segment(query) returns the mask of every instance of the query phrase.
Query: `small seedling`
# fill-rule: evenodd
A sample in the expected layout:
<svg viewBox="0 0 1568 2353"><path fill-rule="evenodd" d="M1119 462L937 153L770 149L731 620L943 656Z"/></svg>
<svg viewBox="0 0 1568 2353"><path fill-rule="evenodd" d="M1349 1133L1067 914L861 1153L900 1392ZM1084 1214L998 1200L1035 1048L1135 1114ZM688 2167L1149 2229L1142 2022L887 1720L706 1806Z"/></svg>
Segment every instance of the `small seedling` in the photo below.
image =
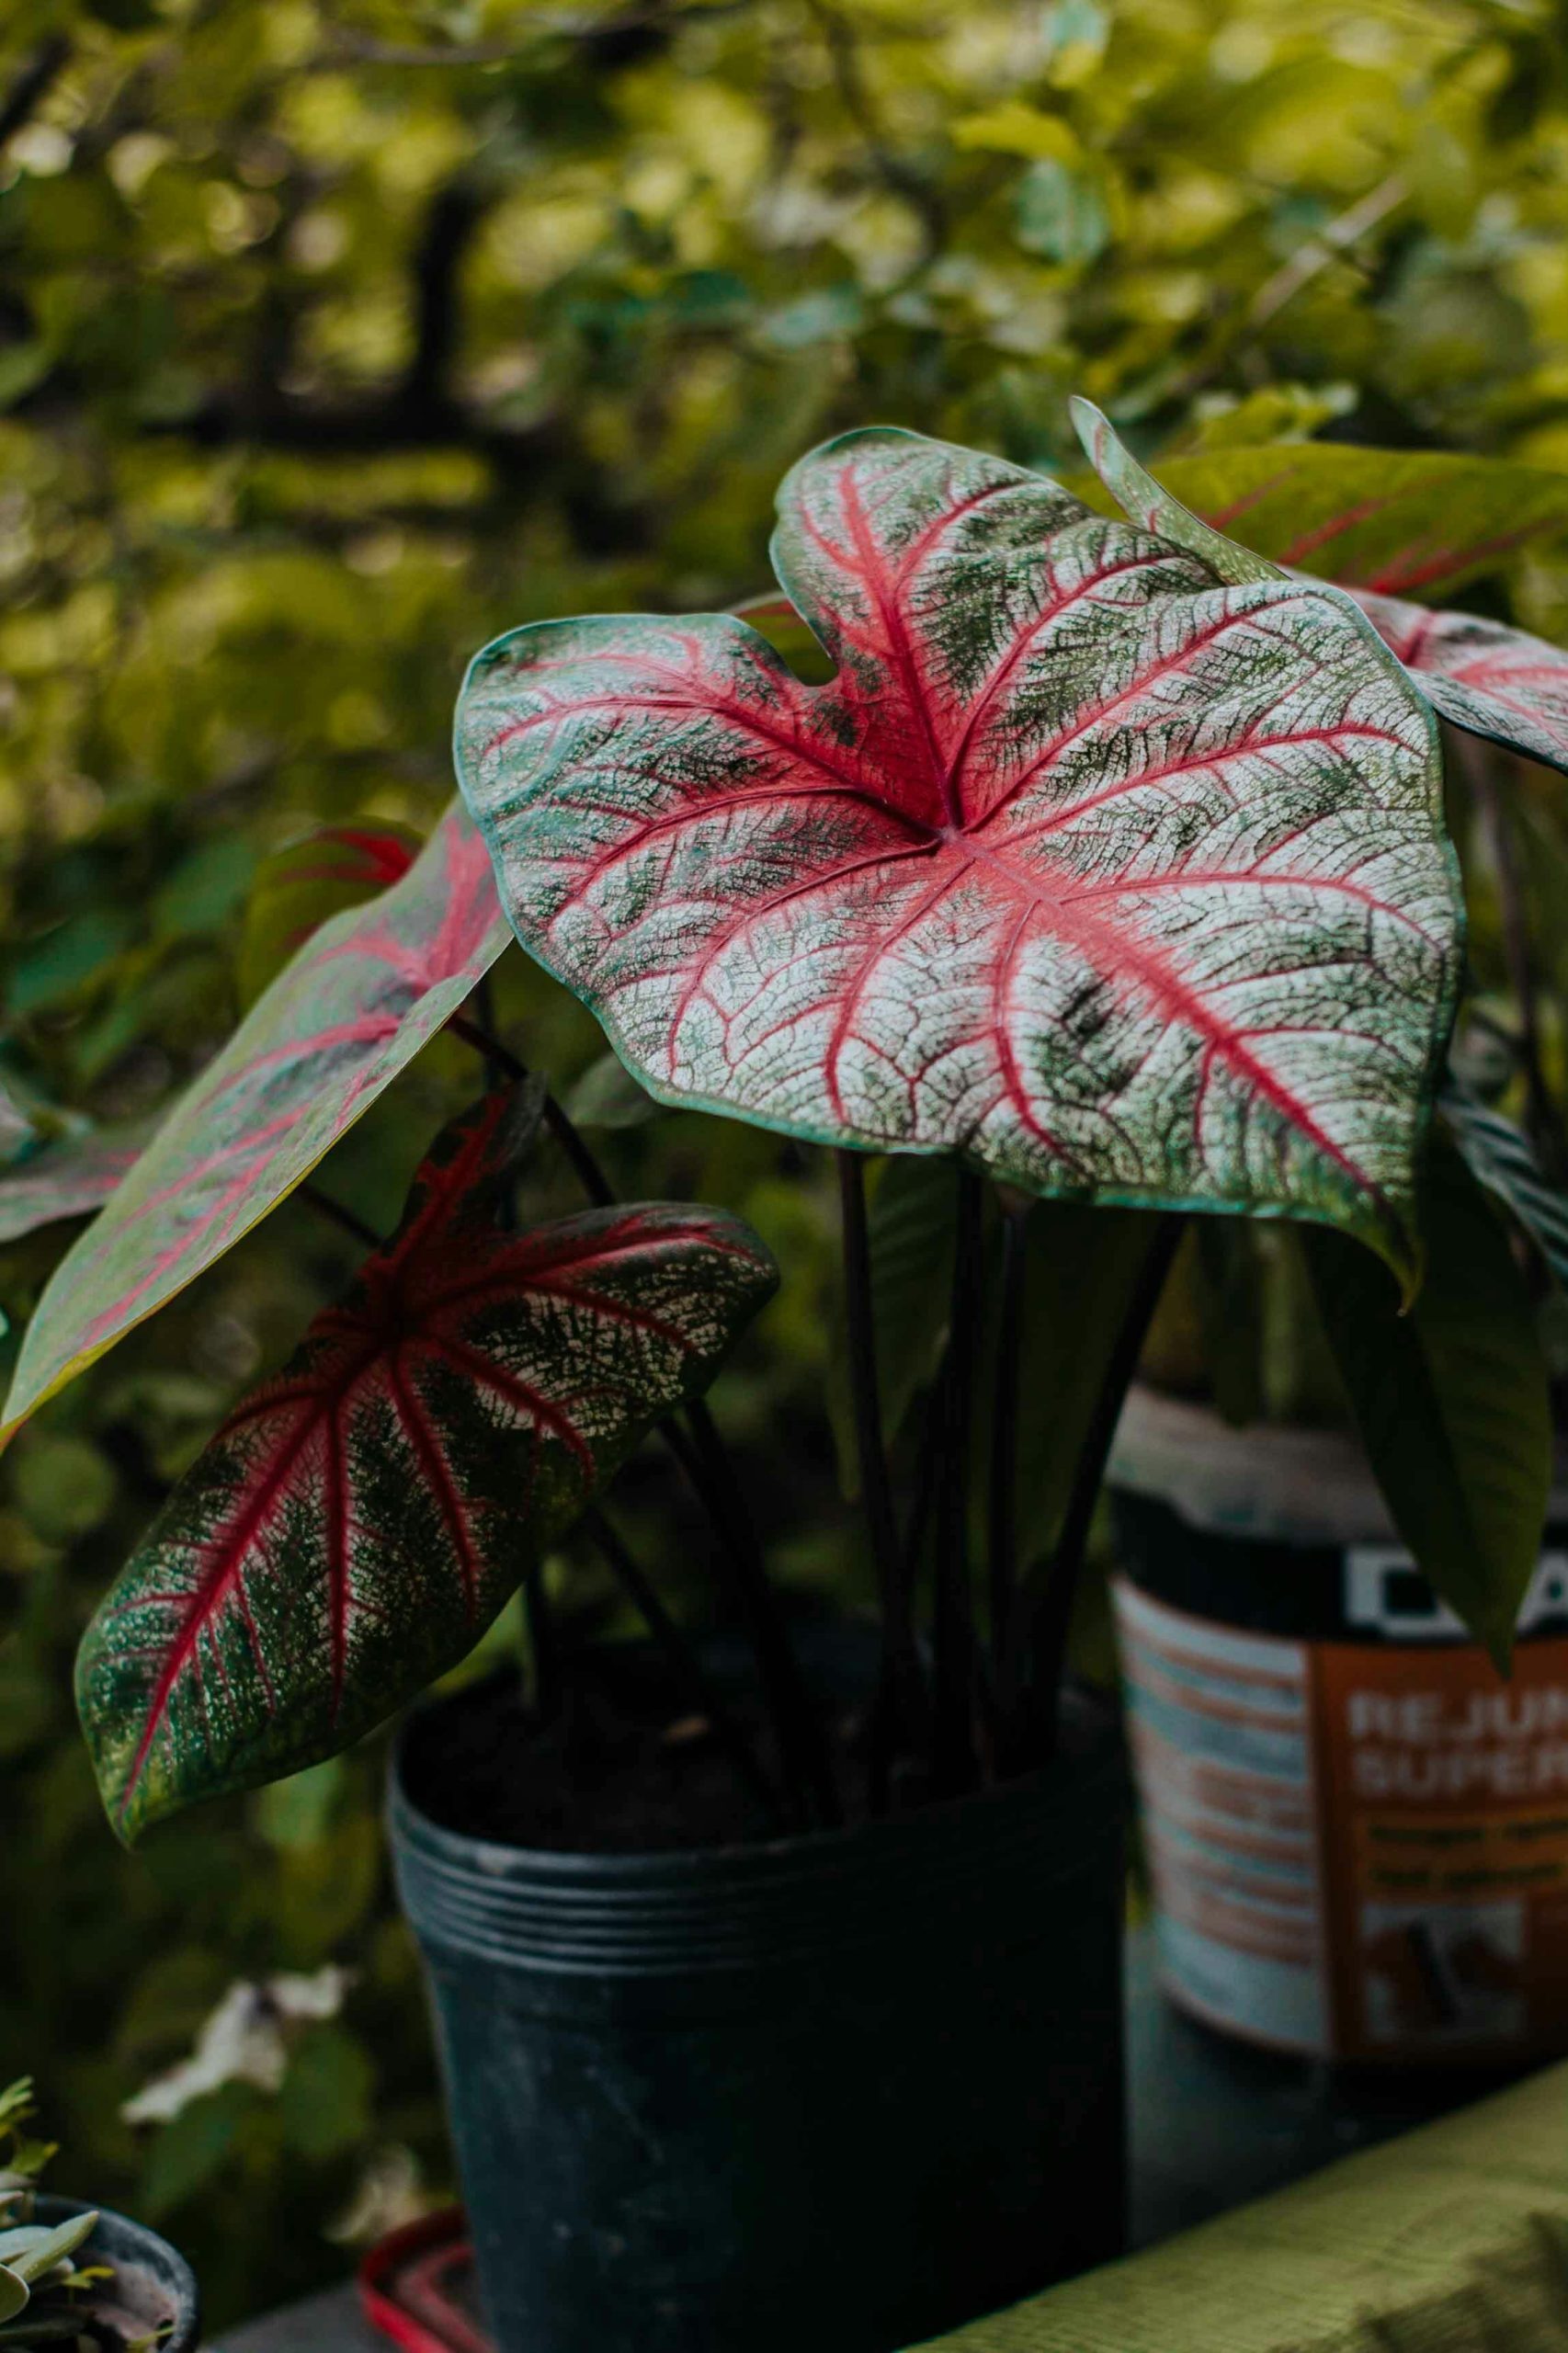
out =
<svg viewBox="0 0 1568 2353"><path fill-rule="evenodd" d="M101 2218L92 2210L51 2226L35 2219L38 2179L55 2152L55 2145L33 2137L29 2128L36 2111L30 2078L22 2078L0 2092L0 2348L30 2348L47 2346L69 2348L69 2353L104 2353L107 2347L122 2347L125 2340L106 2331L91 2311L92 2290L113 2277L109 2268L75 2260ZM157 2335L123 2348L125 2353L153 2353Z"/></svg>

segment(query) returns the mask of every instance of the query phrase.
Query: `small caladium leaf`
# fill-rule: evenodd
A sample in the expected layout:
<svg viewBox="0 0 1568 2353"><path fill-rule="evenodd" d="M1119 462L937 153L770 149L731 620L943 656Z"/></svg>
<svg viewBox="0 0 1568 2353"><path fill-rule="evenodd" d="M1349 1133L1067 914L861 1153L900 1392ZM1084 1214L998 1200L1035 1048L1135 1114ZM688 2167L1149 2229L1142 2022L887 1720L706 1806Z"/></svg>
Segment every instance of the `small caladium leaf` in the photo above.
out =
<svg viewBox="0 0 1568 2353"><path fill-rule="evenodd" d="M1437 1101L1443 1120L1472 1176L1501 1199L1536 1246L1559 1284L1568 1290L1568 1196L1545 1175L1530 1138L1514 1123L1484 1103L1450 1072Z"/></svg>
<svg viewBox="0 0 1568 2353"><path fill-rule="evenodd" d="M890 429L850 434L803 460L783 486L774 562L786 594L839 666L825 685L802 685L756 633L732 617L592 619L521 629L477 656L459 706L459 769L522 944L590 1003L630 1067L653 1094L815 1140L879 1150L955 1154L1044 1195L1321 1218L1352 1227L1410 1272L1409 1161L1450 1018L1460 908L1430 714L1345 600L1290 580L1230 585L1195 556L1086 509L1057 484L992 458Z"/></svg>
<svg viewBox="0 0 1568 2353"><path fill-rule="evenodd" d="M1286 568L1300 568L1354 588L1396 596L1450 595L1460 585L1506 565L1525 546L1568 536L1568 474L1484 457L1381 449L1327 441L1268 447L1236 447L1160 460L1160 478L1173 494L1209 524Z"/></svg>
<svg viewBox="0 0 1568 2353"><path fill-rule="evenodd" d="M662 1203L596 1211L517 1234L499 1223L498 1197L511 1159L511 1099L494 1095L447 1131L417 1175L398 1235L368 1261L343 1302L319 1314L287 1368L244 1401L172 1495L85 1634L77 1668L80 1708L107 1805L124 1836L194 1800L272 1780L337 1752L468 1653L540 1551L557 1540L655 1418L705 1389L729 1344L776 1285L773 1261L749 1229L720 1211Z"/></svg>
<svg viewBox="0 0 1568 2353"><path fill-rule="evenodd" d="M419 853L424 837L412 827L385 819L324 826L268 857L256 870L246 901L238 960L238 980L242 1002L247 1006L256 1001L314 931L330 917L377 896L403 879Z"/></svg>
<svg viewBox="0 0 1568 2353"><path fill-rule="evenodd" d="M1356 599L1437 710L1455 725L1568 773L1568 652L1509 625L1458 611L1435 611L1386 596L1357 591Z"/></svg>
<svg viewBox="0 0 1568 2353"><path fill-rule="evenodd" d="M97 1220L56 1269L26 1336L0 1431L2 1440L41 1402L200 1274L285 1198L460 1006L504 948L507 937L483 848L459 808L452 810L403 880L368 905L331 919L299 952L200 1079L176 1106Z"/></svg>

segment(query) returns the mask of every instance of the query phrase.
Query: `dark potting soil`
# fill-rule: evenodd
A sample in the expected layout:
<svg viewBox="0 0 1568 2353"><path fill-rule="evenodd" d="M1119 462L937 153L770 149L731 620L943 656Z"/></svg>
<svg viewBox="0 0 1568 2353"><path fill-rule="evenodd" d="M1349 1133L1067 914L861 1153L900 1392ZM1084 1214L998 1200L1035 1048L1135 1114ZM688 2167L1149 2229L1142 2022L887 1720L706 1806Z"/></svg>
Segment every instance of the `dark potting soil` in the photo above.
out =
<svg viewBox="0 0 1568 2353"><path fill-rule="evenodd" d="M778 1834L780 1825L746 1784L710 1721L632 1654L620 1657L608 1648L574 1667L569 1689L549 1719L535 1714L514 1677L490 1678L410 1723L403 1750L403 1784L415 1806L446 1829L498 1844L572 1853L647 1853L751 1843ZM822 1711L849 1820L864 1816L864 1710L851 1704ZM772 1748L762 1710L753 1696L742 1690L725 1698L729 1715L777 1785Z"/></svg>
<svg viewBox="0 0 1568 2353"><path fill-rule="evenodd" d="M454 1833L502 1845L566 1853L654 1853L747 1844L781 1835L786 1828L748 1787L710 1719L672 1687L658 1660L640 1645L614 1643L574 1661L567 1691L558 1708L543 1720L528 1705L516 1676L494 1676L410 1721L403 1748L403 1779L408 1798L426 1817ZM846 1827L869 1819L867 1654L858 1643L807 1661ZM712 1677L731 1720L778 1786L776 1760L764 1710L749 1685L718 1671ZM1093 1744L1105 1704L1070 1693L1062 1722L1062 1751L1069 1760ZM899 1810L926 1802L927 1790L911 1784L893 1791Z"/></svg>

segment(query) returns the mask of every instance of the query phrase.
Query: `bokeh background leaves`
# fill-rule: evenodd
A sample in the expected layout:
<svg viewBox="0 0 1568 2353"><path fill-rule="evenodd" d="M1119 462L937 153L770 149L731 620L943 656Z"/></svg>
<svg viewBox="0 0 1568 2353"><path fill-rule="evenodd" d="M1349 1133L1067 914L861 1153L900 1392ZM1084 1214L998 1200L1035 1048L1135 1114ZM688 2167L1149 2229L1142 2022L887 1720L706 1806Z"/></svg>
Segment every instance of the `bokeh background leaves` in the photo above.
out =
<svg viewBox="0 0 1568 2353"><path fill-rule="evenodd" d="M468 653L501 630L556 612L725 604L762 588L773 483L812 439L879 417L995 449L1028 464L1075 466L1064 395L1083 391L1152 459L1312 435L1568 465L1568 62L1550 0L11 0L0 44L0 1076L70 1123L152 1115L228 1034L245 984L238 956L253 880L312 825L364 817L426 829L448 798L449 706ZM0 1506L0 2080L31 2067L69 2150L62 2185L152 2210L203 2266L219 2323L341 2268L343 2245L448 2179L426 2030L381 1857L375 1746L261 1798L195 1817L121 1859L103 1828L67 1699L72 1645L110 1573L237 1391L282 1357L353 1253L296 1201L40 1417L6 1460ZM627 1189L722 1199L752 1220L783 1261L787 1283L720 1395L801 1605L861 1575L820 1404L834 1354L833 1195L811 1155L688 1114L644 1120L583 1015L509 954L496 972L497 1014L578 1098ZM125 2123L121 2102L187 2052L237 1979L256 1987L333 1962L351 1972L337 2016L280 2022L281 2085L221 2082L159 2124ZM438 1041L323 1172L364 1217L387 1224L418 1152L472 1080L472 1057ZM1548 537L1464 598L1561 640L1568 623L1568 567ZM1519 784L1542 938L1568 882L1551 779ZM0 1248L0 1308L19 1325L71 1227ZM628 1483L626 1525L668 1563L687 1538L652 1472ZM1469 842L1477 978L1501 986L1486 849ZM578 1565L571 1589L589 1614L610 1606Z"/></svg>

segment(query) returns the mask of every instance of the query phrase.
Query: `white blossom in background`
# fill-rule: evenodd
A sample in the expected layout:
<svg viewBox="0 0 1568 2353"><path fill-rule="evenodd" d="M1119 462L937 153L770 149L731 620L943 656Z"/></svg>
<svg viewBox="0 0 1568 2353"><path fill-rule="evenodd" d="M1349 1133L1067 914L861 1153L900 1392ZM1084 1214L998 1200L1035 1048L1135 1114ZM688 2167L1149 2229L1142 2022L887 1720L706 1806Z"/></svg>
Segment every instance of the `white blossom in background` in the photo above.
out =
<svg viewBox="0 0 1568 2353"><path fill-rule="evenodd" d="M354 1972L330 1963L312 1974L283 1973L262 1980L236 1980L201 2026L189 2056L156 2076L121 2106L121 2120L133 2126L171 2122L193 2101L231 2083L242 2082L271 2094L279 2091L288 2067L289 2027L330 2019L339 2015Z"/></svg>

